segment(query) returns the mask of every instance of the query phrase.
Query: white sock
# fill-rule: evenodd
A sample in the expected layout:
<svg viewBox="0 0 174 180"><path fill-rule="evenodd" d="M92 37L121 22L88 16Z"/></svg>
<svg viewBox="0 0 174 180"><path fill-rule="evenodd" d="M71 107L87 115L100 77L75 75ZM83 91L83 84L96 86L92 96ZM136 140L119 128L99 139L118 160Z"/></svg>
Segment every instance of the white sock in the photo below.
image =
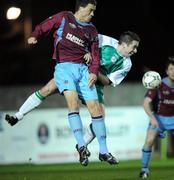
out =
<svg viewBox="0 0 174 180"><path fill-rule="evenodd" d="M92 125L91 123L89 127L88 125L87 132L85 134L84 138L86 146L92 142L96 136L95 135L93 131L92 133L90 126Z"/></svg>
<svg viewBox="0 0 174 180"><path fill-rule="evenodd" d="M18 120L22 120L24 116L25 115L34 109L41 104L44 99L44 97L38 92L40 91L38 91L34 93L28 97L28 98L20 108L19 110L15 115L15 117L19 118L18 119Z"/></svg>

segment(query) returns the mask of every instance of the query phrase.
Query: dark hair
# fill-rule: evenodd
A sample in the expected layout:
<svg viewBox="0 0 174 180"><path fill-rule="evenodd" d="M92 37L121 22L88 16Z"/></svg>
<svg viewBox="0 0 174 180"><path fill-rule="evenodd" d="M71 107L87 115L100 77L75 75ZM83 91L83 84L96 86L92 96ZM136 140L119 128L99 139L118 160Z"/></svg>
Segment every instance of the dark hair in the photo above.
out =
<svg viewBox="0 0 174 180"><path fill-rule="evenodd" d="M123 43L123 42L127 44L129 44L133 41L138 41L139 42L140 41L140 37L134 32L130 31L125 31L125 32L121 34L119 40L119 44Z"/></svg>
<svg viewBox="0 0 174 180"><path fill-rule="evenodd" d="M79 7L85 7L89 4L92 4L96 6L97 5L97 1L95 0L76 0L75 12L76 11L78 11Z"/></svg>
<svg viewBox="0 0 174 180"><path fill-rule="evenodd" d="M166 68L167 71L169 65L171 64L174 65L174 56L169 56L165 66Z"/></svg>

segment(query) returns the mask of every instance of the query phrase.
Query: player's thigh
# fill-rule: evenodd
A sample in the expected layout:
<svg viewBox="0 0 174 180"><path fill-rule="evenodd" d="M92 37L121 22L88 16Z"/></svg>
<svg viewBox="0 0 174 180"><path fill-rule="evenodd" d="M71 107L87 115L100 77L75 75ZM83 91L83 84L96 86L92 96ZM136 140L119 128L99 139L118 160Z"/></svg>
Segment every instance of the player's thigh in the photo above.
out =
<svg viewBox="0 0 174 180"><path fill-rule="evenodd" d="M54 93L54 92L58 92L56 91L57 89L57 87L54 81L54 79L51 79L45 86L40 89L40 93L45 97L50 95Z"/></svg>
<svg viewBox="0 0 174 180"><path fill-rule="evenodd" d="M85 101L91 101L96 100L94 101L98 100L97 90L96 89L95 85L94 85L91 87L88 86L89 76L89 74L87 66L85 66L85 65L81 67L80 76L81 77L79 83L77 85L77 89L79 97L79 98L84 100Z"/></svg>

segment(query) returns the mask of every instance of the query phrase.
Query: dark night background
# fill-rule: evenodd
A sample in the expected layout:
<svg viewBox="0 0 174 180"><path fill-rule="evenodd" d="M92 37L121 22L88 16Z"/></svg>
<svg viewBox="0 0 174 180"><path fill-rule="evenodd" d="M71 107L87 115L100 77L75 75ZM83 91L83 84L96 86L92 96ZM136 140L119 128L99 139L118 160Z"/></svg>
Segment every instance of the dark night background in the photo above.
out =
<svg viewBox="0 0 174 180"><path fill-rule="evenodd" d="M39 41L39 43L33 46L26 48L24 45L24 29L23 31L24 19L31 14L32 26L32 31L36 25L48 17L62 10L70 10L74 12L75 0L52 0L48 1L32 0L23 0L16 1L4 0L0 0L0 77L0 85L22 85L46 83L53 75L54 67L54 63L51 59L53 50L53 39L51 34ZM93 22L96 26L99 33L105 34L117 38L124 31L130 30L135 32L140 35L141 40L137 55L132 56L133 67L126 78L126 81L136 82L141 80L141 78L145 70L149 69L159 71L162 76L164 76L164 65L167 57L174 54L174 48L173 44L174 38L174 29L172 24L173 20L173 10L172 1L136 0L126 0L122 1L106 0L98 0L97 8ZM8 21L5 16L7 8L12 4L22 8L22 13L19 19L12 21Z"/></svg>

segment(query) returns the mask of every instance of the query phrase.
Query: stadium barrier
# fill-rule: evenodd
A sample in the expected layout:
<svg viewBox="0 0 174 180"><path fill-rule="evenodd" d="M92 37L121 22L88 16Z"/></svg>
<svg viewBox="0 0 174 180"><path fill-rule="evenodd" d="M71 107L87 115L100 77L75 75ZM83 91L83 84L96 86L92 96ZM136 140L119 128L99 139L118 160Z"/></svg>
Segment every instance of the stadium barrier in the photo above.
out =
<svg viewBox="0 0 174 180"><path fill-rule="evenodd" d="M13 111L5 111L0 113L0 142L1 146L0 151L0 164L23 163L33 163L40 164L55 163L78 162L78 155L75 149L75 139L69 127L67 116L67 109L63 108L64 109L46 109L36 110L27 115L23 120L16 125L12 127L4 120L5 113L13 114ZM148 121L143 109L137 105L133 107L114 107L106 108L106 122L108 146L111 152L121 160L135 159L139 159L141 155L141 150L144 139ZM88 126L91 121L90 116L86 108L82 108L80 112L83 121L85 134L89 132ZM98 144L96 139L88 146L91 153L90 161L98 161Z"/></svg>

